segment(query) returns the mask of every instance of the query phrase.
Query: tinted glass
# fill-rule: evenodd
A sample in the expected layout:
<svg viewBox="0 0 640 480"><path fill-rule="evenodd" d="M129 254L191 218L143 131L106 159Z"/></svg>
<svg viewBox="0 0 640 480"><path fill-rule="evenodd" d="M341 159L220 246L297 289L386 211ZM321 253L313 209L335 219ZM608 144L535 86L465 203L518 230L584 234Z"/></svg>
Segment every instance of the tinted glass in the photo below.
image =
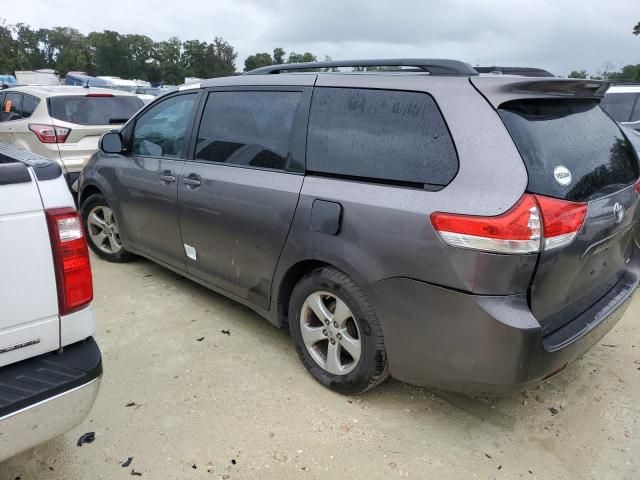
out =
<svg viewBox="0 0 640 480"><path fill-rule="evenodd" d="M441 114L433 99L428 94L409 92L338 88L316 88L314 92L309 125L307 157L307 169L313 172L408 183L419 187L426 184L440 186L446 185L455 177L458 167L458 161L453 143Z"/></svg>
<svg viewBox="0 0 640 480"><path fill-rule="evenodd" d="M630 121L633 122L639 122L640 120L640 94L638 99L637 99L635 107L633 112L632 113Z"/></svg>
<svg viewBox="0 0 640 480"><path fill-rule="evenodd" d="M602 106L613 119L619 122L626 122L630 119L634 105L637 99L638 95L637 93L608 93L601 103Z"/></svg>
<svg viewBox="0 0 640 480"><path fill-rule="evenodd" d="M499 112L525 162L529 177L529 192L575 201L588 201L616 191L636 181L639 175L638 163L633 149L618 126L600 107L595 100L529 100L509 102L500 107ZM560 182L563 178L556 180L554 172L558 166L564 166L571 174L571 182L564 187Z"/></svg>
<svg viewBox="0 0 640 480"><path fill-rule="evenodd" d="M16 93L6 93L2 108L2 121L12 121L21 119L21 111L22 99L23 95Z"/></svg>
<svg viewBox="0 0 640 480"><path fill-rule="evenodd" d="M142 106L142 102L135 96L54 96L49 99L49 112L51 117L66 122L82 125L111 125L124 124Z"/></svg>
<svg viewBox="0 0 640 480"><path fill-rule="evenodd" d="M301 99L302 92L267 91L255 92L216 92L209 94L200 126L195 158L201 160L273 169L286 169L287 161L295 114Z"/></svg>
<svg viewBox="0 0 640 480"><path fill-rule="evenodd" d="M28 118L32 115L40 101L38 98L28 95L24 95L22 103L22 118Z"/></svg>
<svg viewBox="0 0 640 480"><path fill-rule="evenodd" d="M137 119L133 135L131 153L135 155L180 158L184 157L186 132L187 127L197 95L193 94L184 94L167 99L155 105Z"/></svg>

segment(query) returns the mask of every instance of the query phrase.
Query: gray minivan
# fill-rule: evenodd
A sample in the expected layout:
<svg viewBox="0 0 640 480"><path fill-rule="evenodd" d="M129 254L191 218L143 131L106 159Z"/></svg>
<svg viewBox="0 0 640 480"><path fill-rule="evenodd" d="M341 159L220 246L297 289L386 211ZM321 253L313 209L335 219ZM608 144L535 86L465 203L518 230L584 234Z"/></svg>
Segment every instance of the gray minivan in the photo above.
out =
<svg viewBox="0 0 640 480"><path fill-rule="evenodd" d="M591 347L620 319L640 281L640 253L632 238L640 217L640 175L637 153L619 127L598 105L608 84L596 81L478 74L471 66L458 61L412 59L276 65L233 77L212 79L162 96L139 112L117 133L108 133L82 173L79 199L91 249L103 259L119 262L141 255L252 308L277 326L287 326L301 361L316 380L341 393L359 393L380 383L389 375L403 381L473 394L509 394L552 376Z"/></svg>

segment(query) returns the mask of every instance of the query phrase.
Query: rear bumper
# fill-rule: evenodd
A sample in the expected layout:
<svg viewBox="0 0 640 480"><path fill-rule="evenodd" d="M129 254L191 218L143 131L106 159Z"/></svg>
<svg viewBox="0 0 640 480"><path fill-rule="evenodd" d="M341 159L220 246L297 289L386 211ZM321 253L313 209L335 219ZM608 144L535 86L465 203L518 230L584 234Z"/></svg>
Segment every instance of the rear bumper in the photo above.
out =
<svg viewBox="0 0 640 480"><path fill-rule="evenodd" d="M90 338L82 342L66 347L63 353L51 353L20 362L0 369L0 462L21 452L65 433L79 424L87 417L94 403L99 389L102 370L100 351L94 340Z"/></svg>
<svg viewBox="0 0 640 480"><path fill-rule="evenodd" d="M374 304L382 325L392 376L405 382L475 395L509 395L523 390L554 374L582 355L603 337L622 317L631 300L640 280L640 252L636 251L625 275L615 289L589 310L569 323L575 328L567 330L570 335L560 342L543 338L541 326L529 310L526 294L509 296L480 296L463 293L405 278L393 278L371 284Z"/></svg>

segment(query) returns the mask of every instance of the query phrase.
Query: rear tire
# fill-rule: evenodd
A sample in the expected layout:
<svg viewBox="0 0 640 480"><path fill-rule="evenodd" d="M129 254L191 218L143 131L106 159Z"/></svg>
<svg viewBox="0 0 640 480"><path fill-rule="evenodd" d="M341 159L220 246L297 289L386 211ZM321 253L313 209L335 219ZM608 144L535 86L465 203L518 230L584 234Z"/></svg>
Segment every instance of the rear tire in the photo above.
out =
<svg viewBox="0 0 640 480"><path fill-rule="evenodd" d="M124 249L120 240L119 229L114 214L104 196L100 194L94 194L85 200L81 207L81 213L84 229L88 244L92 251L101 258L110 262L121 263L131 261L135 256Z"/></svg>
<svg viewBox="0 0 640 480"><path fill-rule="evenodd" d="M303 277L293 290L289 306L289 328L293 343L300 359L311 375L321 384L341 394L357 394L362 393L382 383L389 375L388 365L382 332L374 311L363 291L349 276L333 268L328 267L312 271Z"/></svg>

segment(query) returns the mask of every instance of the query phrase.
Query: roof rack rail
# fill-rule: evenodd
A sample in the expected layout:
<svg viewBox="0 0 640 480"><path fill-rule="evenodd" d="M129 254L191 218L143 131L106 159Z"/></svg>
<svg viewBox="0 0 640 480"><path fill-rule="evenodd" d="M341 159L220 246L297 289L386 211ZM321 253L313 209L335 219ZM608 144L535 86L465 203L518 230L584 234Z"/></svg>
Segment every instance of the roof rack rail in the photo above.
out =
<svg viewBox="0 0 640 480"><path fill-rule="evenodd" d="M514 75L534 77L555 77L555 75L548 71L543 69L530 67L512 67L490 66L476 66L475 69L478 73L493 73L509 75Z"/></svg>
<svg viewBox="0 0 640 480"><path fill-rule="evenodd" d="M465 76L476 75L479 73L470 65L462 61L443 59L379 59L375 60L350 60L317 62L295 63L274 65L258 68L245 73L245 75L277 74L292 71L326 69L345 67L365 68L370 67L412 67L417 71L427 72L431 75L452 76Z"/></svg>

